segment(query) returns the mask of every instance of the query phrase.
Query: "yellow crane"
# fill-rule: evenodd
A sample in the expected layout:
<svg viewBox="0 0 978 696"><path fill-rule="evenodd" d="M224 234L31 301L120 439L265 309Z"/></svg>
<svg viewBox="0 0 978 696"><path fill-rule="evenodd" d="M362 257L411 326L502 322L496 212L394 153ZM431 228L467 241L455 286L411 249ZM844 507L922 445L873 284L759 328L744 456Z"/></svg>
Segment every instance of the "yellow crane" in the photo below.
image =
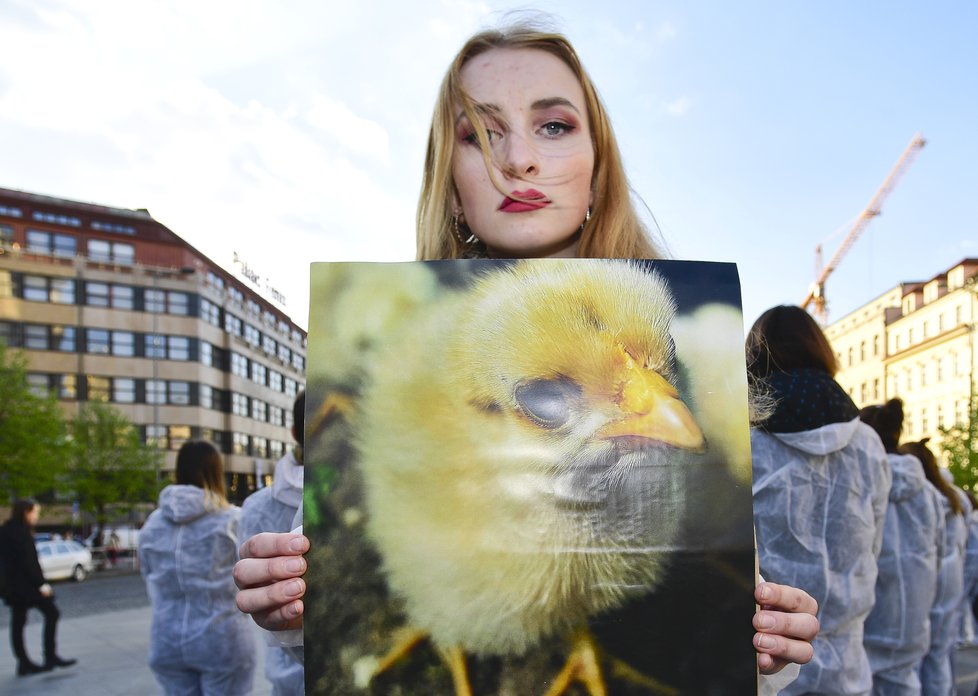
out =
<svg viewBox="0 0 978 696"><path fill-rule="evenodd" d="M917 132L872 199L856 220L843 241L826 266L822 267L822 248L820 243L816 248L816 278L800 306L806 309L814 303L812 313L819 322L824 325L827 319L827 308L825 294L825 282L873 218L881 213L882 204L920 151L927 142L921 134Z"/></svg>

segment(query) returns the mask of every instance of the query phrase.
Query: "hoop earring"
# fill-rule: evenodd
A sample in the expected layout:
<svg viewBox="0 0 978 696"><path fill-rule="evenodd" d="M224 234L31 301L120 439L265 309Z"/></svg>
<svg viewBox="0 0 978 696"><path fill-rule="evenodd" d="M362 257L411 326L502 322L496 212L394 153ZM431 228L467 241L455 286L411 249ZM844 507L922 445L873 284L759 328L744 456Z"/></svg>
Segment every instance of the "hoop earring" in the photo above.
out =
<svg viewBox="0 0 978 696"><path fill-rule="evenodd" d="M583 233L586 223L591 219L591 210L589 205L586 211L585 219L582 223L579 231Z"/></svg>
<svg viewBox="0 0 978 696"><path fill-rule="evenodd" d="M467 230L469 234L468 238L463 238L461 229L460 228L460 215L456 214L453 217L453 228L455 236L462 245L472 245L477 243L480 241L476 235L469 230Z"/></svg>

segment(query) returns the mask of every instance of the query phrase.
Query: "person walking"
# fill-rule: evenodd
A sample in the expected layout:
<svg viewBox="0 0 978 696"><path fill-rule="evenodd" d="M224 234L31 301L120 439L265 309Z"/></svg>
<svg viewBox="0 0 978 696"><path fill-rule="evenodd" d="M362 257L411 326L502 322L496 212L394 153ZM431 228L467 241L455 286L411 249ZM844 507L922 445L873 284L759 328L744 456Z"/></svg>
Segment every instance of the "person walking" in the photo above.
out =
<svg viewBox="0 0 978 696"><path fill-rule="evenodd" d="M32 531L40 516L40 505L30 498L14 501L10 517L0 528L0 567L3 573L4 599L11 609L11 621L10 625L12 649L17 661L17 677L49 671L57 667L67 667L75 664L77 660L58 657L56 646L56 630L60 613L55 604L53 588L46 581L39 563ZM44 663L39 665L29 659L24 643L24 629L29 608L37 608L44 616L43 641Z"/></svg>
<svg viewBox="0 0 978 696"><path fill-rule="evenodd" d="M248 619L237 611L231 570L237 558L239 509L226 502L223 463L220 452L208 441L191 440L182 445L176 460L176 484L165 487L159 497L159 508L152 513L138 536L138 552L153 611L148 664L166 696L188 695L211 696L242 696L251 692L255 659L254 636Z"/></svg>

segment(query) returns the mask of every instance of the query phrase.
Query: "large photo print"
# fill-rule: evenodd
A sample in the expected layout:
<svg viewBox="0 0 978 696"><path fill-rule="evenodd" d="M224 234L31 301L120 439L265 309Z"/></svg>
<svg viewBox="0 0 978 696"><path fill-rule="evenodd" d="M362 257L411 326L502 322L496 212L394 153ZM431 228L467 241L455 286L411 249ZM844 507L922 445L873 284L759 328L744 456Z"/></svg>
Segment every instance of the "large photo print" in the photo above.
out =
<svg viewBox="0 0 978 696"><path fill-rule="evenodd" d="M307 694L471 694L475 696L585 694L754 694L756 678L752 634L754 572L747 397L739 284L735 265L699 262L555 259L524 261L443 261L394 264L328 263L312 264L305 437L304 528L311 541L304 627Z"/></svg>

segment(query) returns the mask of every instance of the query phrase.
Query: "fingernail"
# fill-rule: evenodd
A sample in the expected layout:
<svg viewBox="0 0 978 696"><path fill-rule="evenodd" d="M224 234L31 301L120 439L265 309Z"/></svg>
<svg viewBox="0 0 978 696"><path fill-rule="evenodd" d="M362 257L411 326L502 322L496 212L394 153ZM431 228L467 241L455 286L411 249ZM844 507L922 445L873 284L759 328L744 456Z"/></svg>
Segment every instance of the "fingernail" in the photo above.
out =
<svg viewBox="0 0 978 696"><path fill-rule="evenodd" d="M774 627L776 622L774 618L767 614L758 614L756 618L756 624L759 629L770 629Z"/></svg>
<svg viewBox="0 0 978 696"><path fill-rule="evenodd" d="M286 585L285 590L286 596L299 596L302 592L302 583L297 580Z"/></svg>
<svg viewBox="0 0 978 696"><path fill-rule="evenodd" d="M763 634L758 634L755 638L755 645L760 648L771 649L776 646L776 642L773 637Z"/></svg>
<svg viewBox="0 0 978 696"><path fill-rule="evenodd" d="M760 593L760 600L769 600L772 596L772 592L769 586L765 584L761 586Z"/></svg>
<svg viewBox="0 0 978 696"><path fill-rule="evenodd" d="M299 616L301 612L300 611L301 606L299 602L294 602L288 606L287 610L290 615L294 618Z"/></svg>
<svg viewBox="0 0 978 696"><path fill-rule="evenodd" d="M286 561L285 567L287 571L291 573L295 573L302 572L305 568L305 561L300 558L293 558Z"/></svg>
<svg viewBox="0 0 978 696"><path fill-rule="evenodd" d="M301 552L305 551L306 545L305 539L301 536L297 536L290 541L289 546L289 550L296 552Z"/></svg>

